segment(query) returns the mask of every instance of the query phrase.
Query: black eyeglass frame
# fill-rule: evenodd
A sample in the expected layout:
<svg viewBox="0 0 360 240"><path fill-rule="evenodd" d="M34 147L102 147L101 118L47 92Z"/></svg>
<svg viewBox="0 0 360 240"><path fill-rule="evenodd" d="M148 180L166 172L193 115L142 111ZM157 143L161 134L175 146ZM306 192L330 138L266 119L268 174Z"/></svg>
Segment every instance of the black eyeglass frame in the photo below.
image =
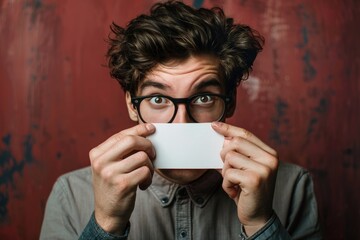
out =
<svg viewBox="0 0 360 240"><path fill-rule="evenodd" d="M140 118L145 124L146 122L141 115L140 106L140 105L143 100L147 98L158 97L164 97L168 99L174 104L175 108L174 113L172 117L168 123L172 123L172 122L176 116L178 109L178 105L181 104L185 104L186 109L187 113L191 120L195 122L195 123L199 123L192 117L189 107L190 109L190 103L195 99L202 96L215 96L221 98L224 102L225 105L224 110L220 118L214 121L220 121L224 116L227 110L229 104L232 100L232 98L231 97L219 94L209 93L202 93L200 94L196 94L191 96L187 98L175 98L168 96L159 94L153 95L134 97L131 98L131 102L133 105L135 109L137 109Z"/></svg>

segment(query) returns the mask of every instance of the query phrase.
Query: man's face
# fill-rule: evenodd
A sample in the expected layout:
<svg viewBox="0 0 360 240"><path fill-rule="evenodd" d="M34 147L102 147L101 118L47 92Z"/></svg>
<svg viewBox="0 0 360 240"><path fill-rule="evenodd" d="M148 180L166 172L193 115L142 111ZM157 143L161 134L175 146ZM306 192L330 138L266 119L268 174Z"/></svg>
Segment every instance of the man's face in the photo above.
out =
<svg viewBox="0 0 360 240"><path fill-rule="evenodd" d="M186 98L194 95L203 93L224 94L225 90L224 84L219 72L219 65L216 58L206 55L194 56L180 62L176 61L170 62L164 65L157 65L152 71L148 73L143 82L139 86L136 96L163 95L175 98ZM202 169L193 170L189 169L184 170L180 169L157 169L156 171L168 180L181 184L186 184L195 180L205 173L208 170ZM187 113L185 104L179 104L178 109L172 123L189 123L194 122ZM130 102L131 97L129 93L126 93L126 99L130 117L134 121L142 122L137 111ZM146 117L142 111L141 113L144 120ZM144 113L148 114L152 113Z"/></svg>

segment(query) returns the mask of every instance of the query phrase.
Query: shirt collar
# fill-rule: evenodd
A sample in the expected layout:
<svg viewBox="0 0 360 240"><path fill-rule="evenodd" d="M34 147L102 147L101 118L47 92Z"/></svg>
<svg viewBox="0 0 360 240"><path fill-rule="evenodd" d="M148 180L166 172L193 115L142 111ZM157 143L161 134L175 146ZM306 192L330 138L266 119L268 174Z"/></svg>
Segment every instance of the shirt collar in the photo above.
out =
<svg viewBox="0 0 360 240"><path fill-rule="evenodd" d="M222 179L221 175L215 170L209 170L198 179L190 184L184 185L180 185L172 182L165 179L155 172L153 178L152 185L148 188L155 197L163 207L166 207L172 203L177 193L183 195L184 193L188 195L195 206L204 207L210 198L218 188L221 185Z"/></svg>

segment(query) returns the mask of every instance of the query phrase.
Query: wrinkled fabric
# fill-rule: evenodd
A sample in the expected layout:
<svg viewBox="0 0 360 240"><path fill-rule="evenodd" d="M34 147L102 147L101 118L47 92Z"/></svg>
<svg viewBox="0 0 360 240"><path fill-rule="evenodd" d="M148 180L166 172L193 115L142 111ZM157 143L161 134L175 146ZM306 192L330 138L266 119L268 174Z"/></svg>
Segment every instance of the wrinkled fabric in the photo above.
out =
<svg viewBox="0 0 360 240"><path fill-rule="evenodd" d="M47 202L40 239L138 239L177 239L182 240L187 239L255 239L259 240L268 239L322 239L320 231L317 206L311 176L305 169L292 164L280 163L278 171L273 203L274 214L265 226L249 238L245 234L237 216L237 210L235 202L226 195L221 186L222 176L214 170L210 170L199 179L193 183L185 186L181 186L168 181L155 173L152 184L146 191L138 190L134 210L131 216L128 228L124 236L117 236L106 233L97 224L93 214L94 208L91 168L87 167L61 176L56 182Z"/></svg>

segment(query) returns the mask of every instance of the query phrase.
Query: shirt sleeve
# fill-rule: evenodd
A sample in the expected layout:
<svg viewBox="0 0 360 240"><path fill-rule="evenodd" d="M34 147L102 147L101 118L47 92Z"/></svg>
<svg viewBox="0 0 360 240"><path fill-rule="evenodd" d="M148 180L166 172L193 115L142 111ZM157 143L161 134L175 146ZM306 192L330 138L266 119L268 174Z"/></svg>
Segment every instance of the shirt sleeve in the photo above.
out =
<svg viewBox="0 0 360 240"><path fill-rule="evenodd" d="M94 239L95 240L126 240L130 229L130 225L129 222L125 231L124 235L120 236L114 235L110 233L105 232L97 223L95 218L94 213L93 213L89 221L89 222L82 233L79 239L80 240Z"/></svg>
<svg viewBox="0 0 360 240"><path fill-rule="evenodd" d="M291 238L287 231L286 230L282 225L279 219L275 213L273 215L267 223L260 230L250 237L248 237L245 233L243 227L241 230L241 240L265 240L269 239L286 240L290 240Z"/></svg>
<svg viewBox="0 0 360 240"><path fill-rule="evenodd" d="M248 238L242 228L241 232L241 240L271 240L280 239L278 240L297 239L307 240L310 239L317 240L322 239L321 231L318 216L318 212L315 194L313 188L313 182L310 175L306 170L299 175L291 195L292 202L290 206L288 217L288 221L285 228L281 222L275 212L269 221L265 224L266 225L253 235Z"/></svg>

